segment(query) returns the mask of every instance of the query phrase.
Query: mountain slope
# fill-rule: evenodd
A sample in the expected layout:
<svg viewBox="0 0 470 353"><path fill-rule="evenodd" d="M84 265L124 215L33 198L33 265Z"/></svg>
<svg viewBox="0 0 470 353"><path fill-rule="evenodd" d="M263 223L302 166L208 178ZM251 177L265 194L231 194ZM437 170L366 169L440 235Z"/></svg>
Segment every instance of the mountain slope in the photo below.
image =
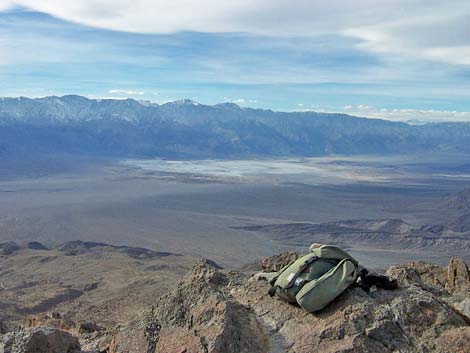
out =
<svg viewBox="0 0 470 353"><path fill-rule="evenodd" d="M219 158L257 156L317 156L333 154L353 155L358 154L400 154L424 151L438 151L469 152L470 148L467 142L470 135L470 124L459 123L431 124L417 126L375 119L358 118L342 114L331 114L311 112L274 112L270 110L243 108L231 103L219 104L213 106L203 105L187 100L172 102L161 105L131 100L95 100L70 95L61 97L48 97L33 99L23 98L0 98L0 155L37 152L47 153L56 152L99 155L198 158Z"/></svg>

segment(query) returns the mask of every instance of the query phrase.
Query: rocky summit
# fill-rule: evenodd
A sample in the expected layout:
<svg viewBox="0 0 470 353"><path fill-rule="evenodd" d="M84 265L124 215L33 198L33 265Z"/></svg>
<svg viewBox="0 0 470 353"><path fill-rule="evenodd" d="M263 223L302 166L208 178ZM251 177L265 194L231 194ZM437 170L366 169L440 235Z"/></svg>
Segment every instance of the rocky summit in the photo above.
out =
<svg viewBox="0 0 470 353"><path fill-rule="evenodd" d="M363 352L438 352L461 353L470 352L470 279L468 266L455 256L446 268L423 262L414 262L389 268L386 274L399 280L399 288L395 290L372 289L368 293L359 287L351 287L323 310L314 314L307 313L300 308L267 295L269 273L257 273L250 271L228 271L220 269L212 261L202 260L196 263L188 274L168 292L155 299L152 305L136 314L134 319L114 327L101 327L93 323L76 323L65 320L59 313L30 317L9 333L6 326L2 324L0 353L70 353L74 352L139 353L272 353L291 352L300 353L315 352L330 353ZM260 270L269 271L296 259L296 253L286 253L260 261Z"/></svg>

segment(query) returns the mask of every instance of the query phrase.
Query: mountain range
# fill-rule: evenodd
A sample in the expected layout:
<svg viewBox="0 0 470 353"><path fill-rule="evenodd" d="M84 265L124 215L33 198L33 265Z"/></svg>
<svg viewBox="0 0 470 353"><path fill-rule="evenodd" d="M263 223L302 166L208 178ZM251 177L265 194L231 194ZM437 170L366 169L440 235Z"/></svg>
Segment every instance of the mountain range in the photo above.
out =
<svg viewBox="0 0 470 353"><path fill-rule="evenodd" d="M71 154L128 157L229 158L276 156L320 156L336 154L349 155L403 154L427 151L444 152L470 152L470 123L434 123L419 125L356 117L343 114L308 112L277 112L270 110L243 108L230 102L211 106L197 103L187 99L158 105L154 103L133 100L93 99L75 95L61 97L27 98L0 98L0 156L12 156L24 153L51 153L58 152Z"/></svg>

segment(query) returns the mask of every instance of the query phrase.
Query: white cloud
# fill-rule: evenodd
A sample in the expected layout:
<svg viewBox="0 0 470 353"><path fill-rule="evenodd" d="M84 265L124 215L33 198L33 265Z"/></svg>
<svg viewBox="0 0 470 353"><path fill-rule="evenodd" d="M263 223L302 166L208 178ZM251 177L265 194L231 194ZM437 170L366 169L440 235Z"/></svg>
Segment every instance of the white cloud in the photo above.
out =
<svg viewBox="0 0 470 353"><path fill-rule="evenodd" d="M372 25L365 25L349 28L343 31L343 35L362 40L357 47L370 51L385 54L392 54L462 65L470 65L470 39L469 30L470 2L460 1L453 1L452 4L442 1L441 6L432 2L429 7L423 8L423 13L406 14L395 20L391 19L383 23Z"/></svg>
<svg viewBox="0 0 470 353"><path fill-rule="evenodd" d="M0 0L0 11L13 6L20 6L50 14L56 17L90 26L122 31L149 33L170 33L179 31L222 32L243 32L273 35L299 35L338 34L359 39L361 48L375 52L414 56L457 64L470 65L470 41L468 20L470 13L470 1L458 0L380 0L314 0L224 0L174 0L170 1L154 0Z"/></svg>
<svg viewBox="0 0 470 353"><path fill-rule="evenodd" d="M240 98L231 100L226 97L224 97L224 100L230 101L232 103L239 104L237 105L253 104L257 104L258 102L258 100L254 99L250 99Z"/></svg>
<svg viewBox="0 0 470 353"><path fill-rule="evenodd" d="M0 11L3 11L8 10L14 6L13 2L9 0L0 0Z"/></svg>
<svg viewBox="0 0 470 353"><path fill-rule="evenodd" d="M15 5L22 6L53 15L60 18L96 27L135 32L164 33L186 30L206 32L230 32L234 31L264 33L270 34L274 32L279 33L304 34L332 28L341 28L345 24L357 21L349 14L364 15L361 22L370 23L371 16L366 16L375 3L374 0L342 1L317 0L313 2L309 0L292 0L288 2L281 0L175 0L170 1L154 0L69 0L65 1L49 0L0 0L0 7L4 8ZM382 0L382 8L393 9L395 0ZM414 2L418 0L408 0Z"/></svg>
<svg viewBox="0 0 470 353"><path fill-rule="evenodd" d="M419 109L396 109L379 108L366 105L347 105L343 107L343 112L353 115L369 118L375 118L395 121L415 123L442 122L470 122L470 112L462 111L433 110Z"/></svg>
<svg viewBox="0 0 470 353"><path fill-rule="evenodd" d="M117 89L113 89L109 91L110 94L121 95L138 95L140 96L145 94L145 92L144 91L128 90Z"/></svg>
<svg viewBox="0 0 470 353"><path fill-rule="evenodd" d="M429 58L434 59L445 62L449 61L457 64L466 65L470 65L470 45L465 46L451 47L441 47L429 48L424 51L424 55L428 56Z"/></svg>

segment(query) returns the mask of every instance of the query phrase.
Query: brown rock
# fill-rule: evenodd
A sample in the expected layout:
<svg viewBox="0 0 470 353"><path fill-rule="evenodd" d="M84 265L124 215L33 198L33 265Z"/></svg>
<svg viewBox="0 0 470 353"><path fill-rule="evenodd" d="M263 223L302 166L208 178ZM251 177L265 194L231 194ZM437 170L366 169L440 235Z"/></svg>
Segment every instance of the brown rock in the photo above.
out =
<svg viewBox="0 0 470 353"><path fill-rule="evenodd" d="M391 291L379 290L373 293L367 293L359 288L350 288L322 311L316 314L307 314L302 309L266 295L268 285L260 281L250 281L245 285L232 290L234 297L242 303L251 306L256 313L258 320L262 323L273 351L278 352L314 353L365 352L443 352L442 347L447 346L452 348L455 343L445 333L451 330L468 327L466 319L451 307L443 302L434 294L418 286L414 285ZM439 346L435 341L436 336L441 339Z"/></svg>
<svg viewBox="0 0 470 353"><path fill-rule="evenodd" d="M386 275L392 278L397 279L400 286L410 286L415 284L421 286L424 284L418 272L413 268L408 265L400 265L396 266L392 266L387 270Z"/></svg>
<svg viewBox="0 0 470 353"><path fill-rule="evenodd" d="M400 289L391 291L383 290L367 293L356 287L349 289L323 310L315 315L306 313L302 309L267 295L269 284L261 279L249 281L249 276L241 272L220 272L205 261L194 266L192 273L170 293L160 298L153 309L143 313L133 322L118 329L109 351L113 353L143 352L148 353L240 353L273 353L292 352L299 353L404 352L415 353L468 352L469 324L470 320L441 299L440 295L449 295L442 290L430 291L418 272L424 273L426 280L437 286L442 283L441 272L432 273L433 266L422 263L391 268L388 272L399 278L402 285Z"/></svg>
<svg viewBox="0 0 470 353"><path fill-rule="evenodd" d="M260 265L264 272L276 272L280 270L284 267L292 263L299 258L299 254L295 252L290 251L288 252L284 252L278 255L274 255L270 257L265 258L260 261Z"/></svg>
<svg viewBox="0 0 470 353"><path fill-rule="evenodd" d="M452 294L464 293L470 291L470 275L468 267L462 259L458 257L452 257L449 263L447 270L447 275L445 287L447 291L448 291Z"/></svg>
<svg viewBox="0 0 470 353"><path fill-rule="evenodd" d="M195 265L191 274L170 293L160 298L152 310L142 314L139 318L128 325L118 330L113 343L113 353L145 352L150 353L178 353L182 352L191 353L203 352L208 353L250 353L267 352L267 343L266 338L253 310L239 303L224 289L229 282L225 274L212 267L209 262L204 261Z"/></svg>

